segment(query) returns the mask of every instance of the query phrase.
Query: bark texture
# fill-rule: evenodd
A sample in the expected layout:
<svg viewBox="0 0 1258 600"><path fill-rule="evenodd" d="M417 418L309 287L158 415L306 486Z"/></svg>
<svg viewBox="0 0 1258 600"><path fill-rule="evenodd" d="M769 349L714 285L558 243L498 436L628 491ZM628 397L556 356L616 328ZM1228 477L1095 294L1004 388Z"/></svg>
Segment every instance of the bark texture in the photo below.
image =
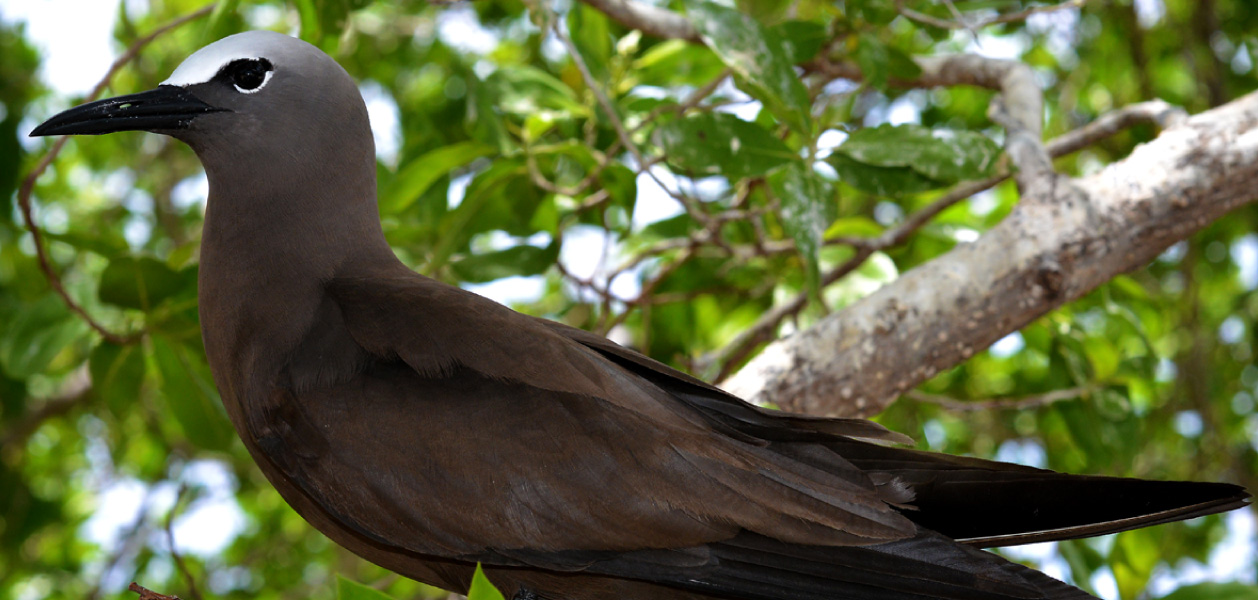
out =
<svg viewBox="0 0 1258 600"><path fill-rule="evenodd" d="M1258 93L1253 93L1179 124L1095 175L1075 180L1049 171L1020 178L1023 199L1006 220L985 235L909 272L872 295L808 329L775 342L723 385L727 390L757 402L772 402L785 409L813 414L845 416L869 415L882 410L901 394L1059 306L1089 292L1120 273L1139 268L1175 242L1182 240L1231 210L1258 198Z"/></svg>

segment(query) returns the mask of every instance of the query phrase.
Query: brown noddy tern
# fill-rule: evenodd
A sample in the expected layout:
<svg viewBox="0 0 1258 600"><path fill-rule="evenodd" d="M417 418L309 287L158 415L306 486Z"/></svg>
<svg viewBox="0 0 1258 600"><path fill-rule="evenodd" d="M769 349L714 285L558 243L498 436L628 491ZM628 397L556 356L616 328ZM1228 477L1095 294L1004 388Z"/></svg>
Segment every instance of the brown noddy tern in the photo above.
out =
<svg viewBox="0 0 1258 600"><path fill-rule="evenodd" d="M461 289L416 274L395 257L382 232L376 200L376 158L365 104L353 80L339 64L312 45L279 33L256 31L229 36L194 53L158 89L74 107L38 126L31 135L99 134L138 129L172 136L192 146L210 180L199 273L199 308L206 353L226 411L250 454L284 499L321 532L369 561L423 582L465 593L477 562L496 586L515 597L581 600L682 599L778 600L1085 599L1089 594L979 548L1101 535L1229 510L1248 504L1248 492L1230 484L1150 481L1078 475L897 447L905 438L867 420L809 417L756 407L701 381L591 333L523 314Z"/></svg>

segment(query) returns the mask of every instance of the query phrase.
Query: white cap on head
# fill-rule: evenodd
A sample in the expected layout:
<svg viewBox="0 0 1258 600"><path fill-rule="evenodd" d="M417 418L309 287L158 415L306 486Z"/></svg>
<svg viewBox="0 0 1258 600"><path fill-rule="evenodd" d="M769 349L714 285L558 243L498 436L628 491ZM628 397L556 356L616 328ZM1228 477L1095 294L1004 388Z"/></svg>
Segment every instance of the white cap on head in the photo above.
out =
<svg viewBox="0 0 1258 600"><path fill-rule="evenodd" d="M170 85L184 87L209 81L226 65L236 60L263 58L280 43L291 41L291 37L280 33L269 31L250 31L226 37L202 48L185 59L161 85Z"/></svg>

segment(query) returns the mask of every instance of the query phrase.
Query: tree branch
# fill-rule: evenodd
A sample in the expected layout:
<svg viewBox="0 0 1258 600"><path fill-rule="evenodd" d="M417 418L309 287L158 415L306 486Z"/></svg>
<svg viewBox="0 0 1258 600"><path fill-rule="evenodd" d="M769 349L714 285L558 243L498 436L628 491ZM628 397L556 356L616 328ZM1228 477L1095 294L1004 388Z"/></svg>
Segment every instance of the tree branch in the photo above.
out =
<svg viewBox="0 0 1258 600"><path fill-rule="evenodd" d="M843 240L857 249L857 253L847 261L822 276L822 286L834 283L861 264L873 253L903 244L908 238L940 213L955 204L1004 181L1010 176L1007 170L985 180L962 183L923 208L910 215L906 220L875 238ZM1128 106L1103 116L1089 124L1053 139L1046 146L1048 154L1054 158L1070 154L1137 124L1150 123L1166 128L1183 122L1188 117L1183 110L1160 100L1156 100ZM772 339L783 320L797 314L807 305L810 295L805 290L785 303L770 310L723 348L696 361L696 366L700 372L710 371L714 365L720 365L714 380L722 381L759 345Z"/></svg>
<svg viewBox="0 0 1258 600"><path fill-rule="evenodd" d="M137 341L139 334L120 334L110 331L94 319L69 294L52 265L43 242L42 231L34 221L31 198L35 181L44 173L64 147L68 136L59 136L48 151L22 181L16 196L25 227L31 234L39 265L50 285L71 311L77 314L94 330L111 343L125 345ZM136 40L113 62L105 75L96 85L85 100L92 101L100 96L121 68L137 57L142 49L161 35L188 22L209 14L215 8L213 3L198 10L175 19Z"/></svg>
<svg viewBox="0 0 1258 600"><path fill-rule="evenodd" d="M670 10L632 0L580 0L588 5L604 13L614 20L631 29L636 29L654 37L665 39L679 39L695 43L702 43L701 38L686 17ZM902 2L897 2L897 10L906 18L930 26L946 29L966 29L975 30L992 25L1023 21L1036 14L1056 11L1068 8L1081 8L1086 0L1069 0L1060 4L1034 7L1020 11L996 16L971 24L965 23L962 15L953 12L959 17L957 21L944 20L904 7Z"/></svg>
<svg viewBox="0 0 1258 600"><path fill-rule="evenodd" d="M153 500L153 488L149 486L146 490L135 517L120 538L121 541L117 545L106 563L93 587L86 595L87 600L98 600L106 592L103 588L124 558L136 552L146 536L149 523L151 504Z"/></svg>
<svg viewBox="0 0 1258 600"><path fill-rule="evenodd" d="M989 116L1006 130L1006 152L1019 170L1017 177L1023 186L1033 185L1033 180L1048 176L1052 171L1048 154L1042 142L1043 96L1030 67L1018 61L994 59L968 54L955 54L914 58L921 71L918 77L908 80L893 78L888 82L894 86L919 88L964 85L973 85L1001 92L989 108ZM858 66L823 56L804 65L806 72L818 72L831 77L858 80L864 79Z"/></svg>
<svg viewBox="0 0 1258 600"><path fill-rule="evenodd" d="M1139 268L1171 244L1185 238L1232 209L1256 200L1252 183L1258 180L1258 92L1191 118L1093 176L1076 181L1054 174L1032 189L1025 189L1024 199L1004 221L971 244L961 244L948 253L907 273L872 295L804 331L774 343L726 383L726 388L740 396L801 412L836 415L871 414L881 410L902 393L1055 308L1081 296L1120 273Z"/></svg>
<svg viewBox="0 0 1258 600"><path fill-rule="evenodd" d="M916 58L922 72L915 80L891 80L892 85L911 87L974 85L1000 91L988 114L1007 130L1006 151L1016 168L1024 200L1012 217L980 239L909 273L874 296L790 339L778 341L727 383L732 392L756 399L772 400L786 408L824 414L870 413L881 409L899 394L945 367L959 362L1035 317L1101 283L1121 270L1135 268L1159 241L1127 249L1128 261L1112 259L1118 252L1101 256L1115 265L1105 278L1064 272L1061 261L1091 258L1097 253L1088 241L1111 242L1100 237L1079 242L1061 232L1048 240L1085 244L1081 250L1067 245L1054 250L1048 242L1038 254L1024 235L1041 234L1028 215L1043 212L1078 228L1079 215L1110 208L1104 201L1093 200L1071 180L1053 173L1051 158L1076 150L1139 121L1153 120L1165 126L1182 120L1182 113L1160 102L1136 105L1062 137L1047 146L1041 142L1043 97L1030 68L1022 63L967 55ZM839 280L877 251L900 243L950 205L1005 180L1007 173L983 181L963 184L895 228L865 244L855 244L856 256L822 276L824 285ZM699 40L681 15L628 0L583 0L625 25L659 37ZM760 344L772 338L781 322L803 309L809 299L802 295L774 308L726 348L698 364L704 371L720 364L722 376ZM887 337L898 324L901 331L894 335L919 367L909 376L891 381L890 370L867 369L875 357L897 356L895 352L877 353L872 336ZM937 301L936 318L918 318L911 327L902 324L910 314L918 317L919 304L932 304L924 284L955 286L949 296L964 301L951 309ZM823 57L806 64L805 71L852 79L864 78L857 66ZM1034 13L1079 5L1074 1L999 17L993 23L1024 19ZM981 286L965 287L978 279L1004 285L999 301L991 301L995 287L983 298L970 297L985 291ZM850 321L853 312L863 335L834 335L845 331L835 323ZM1116 233L1150 224L1112 219ZM966 314L966 302L979 299L996 306ZM935 330L936 338L905 336L902 331ZM993 262L1004 268L980 274L969 269ZM1039 298L1007 304L1032 290ZM1003 245L1020 247L1024 254L1007 253ZM951 271L955 282L935 281ZM853 350L851 340L865 340L863 347ZM1017 288L1028 276L1039 282ZM950 330L963 322L969 331ZM815 337L821 342L799 343ZM885 312L887 322L877 320Z"/></svg>
<svg viewBox="0 0 1258 600"><path fill-rule="evenodd" d="M988 410L1025 410L1047 406L1058 402L1076 399L1092 393L1093 387L1083 386L1018 397L1007 397L973 400L963 400L914 390L907 392L906 397L918 402L935 404L951 411L970 412Z"/></svg>
<svg viewBox="0 0 1258 600"><path fill-rule="evenodd" d="M615 107L602 89L575 45L563 30L558 18L547 10L546 14L550 21L551 30L564 46L580 73L584 81L595 97L599 104L607 114L608 118L617 134L620 142L632 154L638 165L646 165L647 161L632 140L630 134L623 124Z"/></svg>
<svg viewBox="0 0 1258 600"><path fill-rule="evenodd" d="M179 596L162 594L148 589L133 581L129 586L129 591L134 592L138 594L138 600L181 600Z"/></svg>
<svg viewBox="0 0 1258 600"><path fill-rule="evenodd" d="M171 558L177 569L183 577L193 600L202 600L195 578L188 567L177 547L173 529L173 523L182 504L189 495L189 489L186 482L181 483L177 492L175 502L165 519L163 527Z"/></svg>
<svg viewBox="0 0 1258 600"><path fill-rule="evenodd" d="M1068 8L1081 8L1086 0L1069 0L1060 4L1053 5L1037 6L1020 11L999 15L972 23L966 23L963 14L954 21L942 19L914 10L903 5L903 0L897 0L897 11L906 18L928 26L944 29L964 29L975 30L998 24L1021 22L1036 14L1056 11Z"/></svg>
<svg viewBox="0 0 1258 600"><path fill-rule="evenodd" d="M672 11L630 0L581 0L592 7L601 11L626 27L639 30L651 36L666 39L680 39L696 43L702 43L698 34L686 17Z"/></svg>
<svg viewBox="0 0 1258 600"><path fill-rule="evenodd" d="M29 412L0 436L0 452L8 452L24 443L44 422L68 413L91 398L93 390L86 367L72 375L63 392L59 396L45 400L35 409Z"/></svg>

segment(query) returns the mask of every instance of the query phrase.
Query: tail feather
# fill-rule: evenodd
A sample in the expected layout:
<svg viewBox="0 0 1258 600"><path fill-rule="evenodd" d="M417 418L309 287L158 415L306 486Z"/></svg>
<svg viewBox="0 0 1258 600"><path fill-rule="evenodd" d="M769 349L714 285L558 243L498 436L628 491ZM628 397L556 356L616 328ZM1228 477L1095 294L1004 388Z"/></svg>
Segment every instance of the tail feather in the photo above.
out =
<svg viewBox="0 0 1258 600"><path fill-rule="evenodd" d="M932 532L922 530L914 538L873 546L822 547L793 545L748 533L711 547L718 566L705 577L685 581L679 586L721 597L757 600L1096 600L1092 595L1029 568L1006 560L996 555L960 544Z"/></svg>
<svg viewBox="0 0 1258 600"><path fill-rule="evenodd" d="M1229 484L1146 480L1064 474L1030 467L843 440L827 445L863 471L886 474L907 484L916 494L904 514L919 525L973 546L994 547L1095 536L1223 512L1247 505L1251 498L1244 488Z"/></svg>

